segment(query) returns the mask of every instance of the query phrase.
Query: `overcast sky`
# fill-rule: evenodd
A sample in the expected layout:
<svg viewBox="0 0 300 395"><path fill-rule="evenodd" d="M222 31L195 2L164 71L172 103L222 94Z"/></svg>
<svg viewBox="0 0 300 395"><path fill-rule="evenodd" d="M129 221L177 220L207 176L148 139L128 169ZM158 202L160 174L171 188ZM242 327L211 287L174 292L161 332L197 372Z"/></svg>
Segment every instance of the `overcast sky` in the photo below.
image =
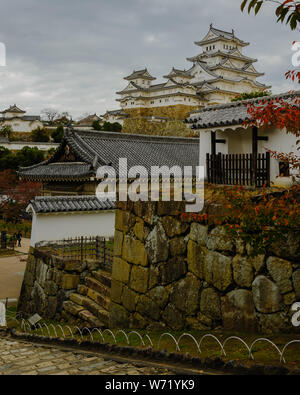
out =
<svg viewBox="0 0 300 395"><path fill-rule="evenodd" d="M285 81L284 73L291 68L292 42L299 39L299 33L290 31L289 27L276 23L272 4L265 6L262 12L256 17L240 11L241 0L43 0L0 0L0 41L6 45L7 57L7 67L0 67L0 110L15 103L32 115L39 115L43 108L52 107L62 111L68 111L75 118L86 113L102 114L106 111L119 108L115 92L126 86L126 82L122 78L136 69L145 67L161 82L162 76L169 72L173 66L180 68L188 68L192 65L185 58L201 53L201 48L194 45L194 41L199 41L205 36L211 22L216 27L226 30L234 29L238 37L252 44L245 48L245 54L259 59L255 66L258 70L266 73L259 81L273 86L274 93L295 89L296 85Z"/></svg>

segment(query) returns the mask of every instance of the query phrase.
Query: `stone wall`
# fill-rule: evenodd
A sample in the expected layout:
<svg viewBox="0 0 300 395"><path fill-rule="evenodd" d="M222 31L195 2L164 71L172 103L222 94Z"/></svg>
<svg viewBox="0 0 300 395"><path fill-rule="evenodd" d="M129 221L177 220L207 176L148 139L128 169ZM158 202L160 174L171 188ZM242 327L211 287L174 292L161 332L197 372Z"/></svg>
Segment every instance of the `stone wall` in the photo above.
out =
<svg viewBox="0 0 300 395"><path fill-rule="evenodd" d="M181 221L177 211L184 212L184 205L173 203L159 203L123 202L118 204L118 209L116 214L115 253L112 277L110 320L110 327L159 329L168 328L175 330L190 329L208 330L221 326L227 330L258 331L265 333L296 331L291 322L291 307L293 303L300 300L300 234L289 235L289 240L273 246L265 255L253 256L250 246L239 240L232 240L222 227L209 228L191 220L185 222Z"/></svg>
<svg viewBox="0 0 300 395"><path fill-rule="evenodd" d="M173 136L192 137L196 137L196 132L188 127L186 125L183 121L178 120L176 121L158 122L150 121L145 118L129 118L124 121L122 132L124 133L139 134L145 134L163 136Z"/></svg>
<svg viewBox="0 0 300 395"><path fill-rule="evenodd" d="M37 313L46 319L61 319L61 315L64 301L69 299L70 294L76 291L79 285L84 283L85 277L98 267L97 262L87 260L82 263L60 257L53 254L53 251L45 247L43 248L30 249L19 301L18 310L28 316Z"/></svg>
<svg viewBox="0 0 300 395"><path fill-rule="evenodd" d="M157 107L147 108L146 107L142 108L123 109L123 111L130 115L131 118L148 117L153 116L164 117L170 120L183 120L188 117L190 112L197 109L197 106L178 104L179 105L165 106L161 106Z"/></svg>

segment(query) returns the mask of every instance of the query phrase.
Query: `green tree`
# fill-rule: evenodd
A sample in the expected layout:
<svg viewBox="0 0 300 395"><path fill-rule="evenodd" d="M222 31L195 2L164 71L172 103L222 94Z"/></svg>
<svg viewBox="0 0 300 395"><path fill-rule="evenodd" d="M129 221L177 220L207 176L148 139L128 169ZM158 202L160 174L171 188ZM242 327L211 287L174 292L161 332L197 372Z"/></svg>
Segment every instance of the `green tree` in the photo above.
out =
<svg viewBox="0 0 300 395"><path fill-rule="evenodd" d="M50 140L48 132L43 128L38 127L38 128L32 131L31 137L33 142L49 142Z"/></svg>
<svg viewBox="0 0 300 395"><path fill-rule="evenodd" d="M16 153L16 157L18 165L18 167L25 167L40 163L44 160L44 152L40 150L36 147L31 148L26 146Z"/></svg>
<svg viewBox="0 0 300 395"><path fill-rule="evenodd" d="M270 91L259 92L258 90L258 92L244 93L241 94L237 96L230 101L234 102L244 100L252 99L260 97L264 97L272 95Z"/></svg>
<svg viewBox="0 0 300 395"><path fill-rule="evenodd" d="M117 132L121 132L122 130L122 125L117 122L116 122L114 123L113 123L111 127L111 131Z"/></svg>
<svg viewBox="0 0 300 395"><path fill-rule="evenodd" d="M44 152L40 150L36 147L32 148L28 147L23 147L22 150L15 153L3 147L0 147L0 171L8 170L8 169L16 171L20 166L23 167L30 166L42 162L44 159Z"/></svg>
<svg viewBox="0 0 300 395"><path fill-rule="evenodd" d="M102 129L101 125L99 120L94 120L96 121L93 121L92 125L93 129L97 131L101 131Z"/></svg>
<svg viewBox="0 0 300 395"><path fill-rule="evenodd" d="M104 131L121 132L122 128L122 125L117 122L113 123L107 122L105 121L102 128L103 132Z"/></svg>
<svg viewBox="0 0 300 395"><path fill-rule="evenodd" d="M55 143L59 143L61 142L64 135L64 129L63 125L59 125L52 133L51 136L53 140Z"/></svg>
<svg viewBox="0 0 300 395"><path fill-rule="evenodd" d="M7 125L5 125L1 127L0 132L0 137L5 137L10 138L11 134L12 134L12 130L11 126Z"/></svg>
<svg viewBox="0 0 300 395"><path fill-rule="evenodd" d="M294 30L297 28L297 25L300 21L300 2L296 0L243 0L241 6L241 10L244 11L245 7L248 6L248 14L254 9L255 15L259 12L262 6L266 3L272 3L276 4L276 8L275 13L277 17L277 22L279 22L289 24L291 29Z"/></svg>

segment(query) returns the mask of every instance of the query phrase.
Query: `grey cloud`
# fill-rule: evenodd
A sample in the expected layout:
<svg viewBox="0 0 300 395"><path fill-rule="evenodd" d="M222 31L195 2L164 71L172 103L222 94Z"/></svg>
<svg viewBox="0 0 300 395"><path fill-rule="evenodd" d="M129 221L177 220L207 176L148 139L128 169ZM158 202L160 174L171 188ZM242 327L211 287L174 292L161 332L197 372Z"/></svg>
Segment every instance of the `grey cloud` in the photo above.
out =
<svg viewBox="0 0 300 395"><path fill-rule="evenodd" d="M42 108L52 106L68 111L75 116L88 112L104 113L108 109L118 108L115 92L125 86L125 82L121 79L135 68L147 66L160 82L164 74L170 70L172 66L188 68L190 64L185 59L200 52L193 42L199 40L205 35L211 22L215 25L226 30L235 29L237 35L252 44L246 50L247 55L258 58L257 69L267 74L260 81L273 85L275 92L295 88L295 85L285 81L284 74L291 66L292 53L290 49L292 41L299 40L298 33L291 33L288 27L276 23L273 13L273 6L265 7L262 13L256 16L241 13L239 8L240 0L211 0L207 2L198 0L26 0L0 0L0 42L5 42L7 49L7 68L0 68L0 109L15 102L30 112L38 114Z"/></svg>

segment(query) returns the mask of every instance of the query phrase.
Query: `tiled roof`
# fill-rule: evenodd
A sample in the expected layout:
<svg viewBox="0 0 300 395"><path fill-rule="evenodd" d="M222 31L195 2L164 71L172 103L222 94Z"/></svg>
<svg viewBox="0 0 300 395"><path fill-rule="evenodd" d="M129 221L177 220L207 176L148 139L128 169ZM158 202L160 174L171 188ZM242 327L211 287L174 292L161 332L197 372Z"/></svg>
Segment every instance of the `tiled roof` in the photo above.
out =
<svg viewBox="0 0 300 395"><path fill-rule="evenodd" d="M152 166L167 166L171 167L175 165L182 167L187 166L195 166L199 165L199 143L198 138L166 137L130 134L111 132L100 132L76 130L66 130L63 140L55 154L47 161L37 165L20 169L19 174L22 177L32 179L78 179L87 178L96 174L97 169L102 166L112 166L118 175L119 165L119 158L128 158L128 168L135 166L143 166L150 172ZM59 162L59 159L65 151L67 144L72 153L76 156L78 162Z"/></svg>
<svg viewBox="0 0 300 395"><path fill-rule="evenodd" d="M211 25L210 28L210 32L214 33L214 34L218 37L207 40L202 40L198 42L195 42L196 45L200 45L200 46L207 43L215 41L218 38L224 38L224 39L232 41L233 40L238 41L241 45L245 46L249 44L240 39L235 36L234 30L233 30L230 32L226 32L226 31L215 28Z"/></svg>
<svg viewBox="0 0 300 395"><path fill-rule="evenodd" d="M145 69L141 70L134 71L133 73L123 79L130 80L140 78L152 80L155 80L156 78L151 76L147 69L146 67Z"/></svg>
<svg viewBox="0 0 300 395"><path fill-rule="evenodd" d="M42 163L28 167L24 168L20 168L19 174L23 177L39 180L40 179L65 180L72 179L74 176L78 179L84 179L88 178L94 174L93 170L90 164L85 163L81 163L71 162L73 163L65 162L60 162L52 163L42 162Z"/></svg>
<svg viewBox="0 0 300 395"><path fill-rule="evenodd" d="M22 116L4 117L0 117L0 122L3 121L7 121L15 119L29 122L36 121L41 121L40 116L36 116L32 115L33 116L27 115L29 116Z"/></svg>
<svg viewBox="0 0 300 395"><path fill-rule="evenodd" d="M36 213L48 213L69 212L73 212L109 210L115 210L115 203L109 200L102 200L98 199L96 195L88 195L86 196L65 196L35 197L35 199L30 201L29 205L27 209L31 206Z"/></svg>
<svg viewBox="0 0 300 395"><path fill-rule="evenodd" d="M76 123L79 125L88 125L90 126L93 122L97 120L100 121L101 121L101 118L95 114L91 114L93 115L88 115L88 116L81 119Z"/></svg>
<svg viewBox="0 0 300 395"><path fill-rule="evenodd" d="M1 112L4 113L8 112L19 113L24 113L26 112L22 110L15 105L17 104L15 104L11 106L7 109Z"/></svg>
<svg viewBox="0 0 300 395"><path fill-rule="evenodd" d="M198 112L192 112L190 118L186 121L193 124L193 129L205 129L211 127L225 126L240 125L250 117L247 111L247 103L257 103L263 100L270 100L278 98L286 99L287 101L295 96L300 96L300 91L298 91L293 94L288 93L266 97L261 97L249 100L238 101L227 104L213 106L209 106Z"/></svg>
<svg viewBox="0 0 300 395"><path fill-rule="evenodd" d="M184 77L189 78L193 78L193 77L188 70L183 70L177 69L173 67L170 73L169 74L164 76L164 78L170 78L174 76L175 75Z"/></svg>

